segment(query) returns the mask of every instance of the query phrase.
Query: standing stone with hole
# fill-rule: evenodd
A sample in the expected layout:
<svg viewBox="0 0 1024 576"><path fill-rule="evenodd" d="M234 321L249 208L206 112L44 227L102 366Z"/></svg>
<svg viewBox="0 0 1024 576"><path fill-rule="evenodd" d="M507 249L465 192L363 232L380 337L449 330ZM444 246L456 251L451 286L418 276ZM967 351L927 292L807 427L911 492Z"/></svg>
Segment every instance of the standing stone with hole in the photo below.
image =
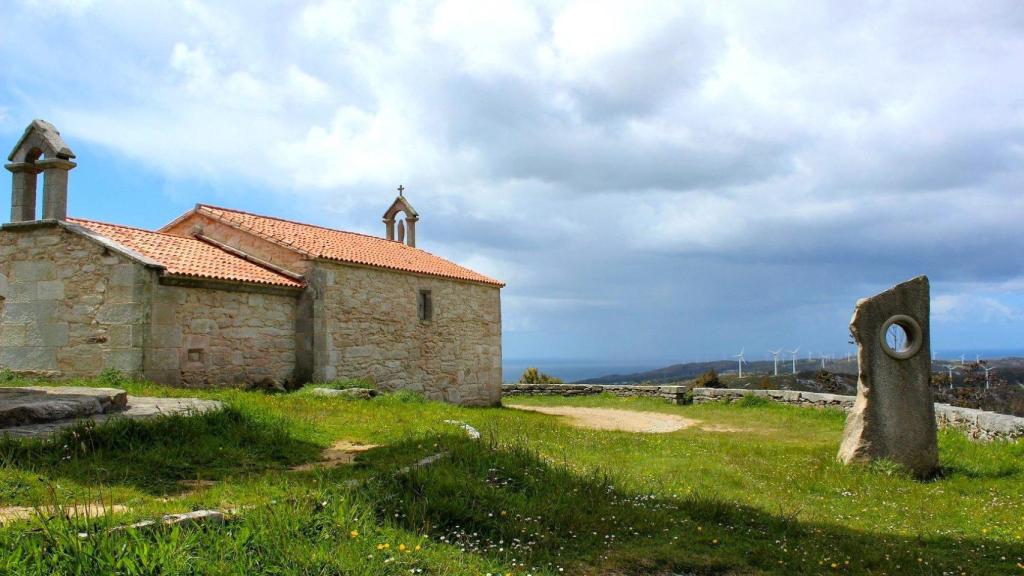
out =
<svg viewBox="0 0 1024 576"><path fill-rule="evenodd" d="M929 333L929 282L926 276L919 276L872 297L859 300L849 327L858 347L859 378L857 399L848 417L838 457L845 464L887 459L902 465L916 476L927 477L934 474L938 466L937 434L933 400L930 388L931 360Z"/></svg>

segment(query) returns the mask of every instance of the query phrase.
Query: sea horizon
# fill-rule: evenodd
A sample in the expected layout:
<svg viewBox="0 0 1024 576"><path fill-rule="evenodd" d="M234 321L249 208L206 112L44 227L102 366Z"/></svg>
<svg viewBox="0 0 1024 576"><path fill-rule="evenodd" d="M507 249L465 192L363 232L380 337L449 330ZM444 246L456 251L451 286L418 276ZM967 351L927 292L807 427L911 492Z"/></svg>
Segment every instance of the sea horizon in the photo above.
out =
<svg viewBox="0 0 1024 576"><path fill-rule="evenodd" d="M527 367L535 367L541 372L561 379L568 383L615 374L625 375L657 369L672 365L732 360L728 358L701 359L634 360L544 359L529 359L512 358L503 360L503 382L517 382ZM934 350L934 360L959 360L962 353L969 360L974 360L975 356L981 359L995 359L1011 357L1024 357L1024 347L1013 348L965 349L964 350L938 349ZM750 361L765 361L759 358Z"/></svg>

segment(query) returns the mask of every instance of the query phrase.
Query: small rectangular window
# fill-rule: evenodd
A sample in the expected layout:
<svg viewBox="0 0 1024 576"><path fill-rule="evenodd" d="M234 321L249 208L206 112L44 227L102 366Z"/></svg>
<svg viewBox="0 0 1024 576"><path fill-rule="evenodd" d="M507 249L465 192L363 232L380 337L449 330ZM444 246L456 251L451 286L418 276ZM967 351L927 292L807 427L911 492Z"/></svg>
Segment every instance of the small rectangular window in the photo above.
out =
<svg viewBox="0 0 1024 576"><path fill-rule="evenodd" d="M432 295L431 290L419 290L419 299L418 308L420 321L424 322L428 322L432 320L433 309L432 302Z"/></svg>
<svg viewBox="0 0 1024 576"><path fill-rule="evenodd" d="M187 352L187 358L189 362L203 362L203 349L189 349Z"/></svg>

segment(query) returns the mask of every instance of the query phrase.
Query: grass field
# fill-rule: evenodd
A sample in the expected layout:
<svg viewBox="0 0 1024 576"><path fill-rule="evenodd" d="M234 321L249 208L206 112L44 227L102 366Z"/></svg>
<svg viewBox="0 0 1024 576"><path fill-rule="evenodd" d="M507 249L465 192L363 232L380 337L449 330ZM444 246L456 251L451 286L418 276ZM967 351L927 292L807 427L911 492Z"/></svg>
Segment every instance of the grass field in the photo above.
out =
<svg viewBox="0 0 1024 576"><path fill-rule="evenodd" d="M688 429L668 434L636 434L575 428L556 417L501 408L471 409L424 401L411 394L384 395L369 401L322 398L303 392L279 395L234 391L188 391L124 382L130 393L172 396L196 395L225 401L228 410L201 416L78 428L50 441L0 440L0 506L64 506L99 501L128 507L127 513L88 519L33 519L0 527L0 574L784 574L1024 574L1024 443L976 444L951 431L939 435L943 475L929 482L916 481L887 465L847 468L833 461L845 418L842 414L749 401L733 405L676 406L648 399L516 397L516 403L610 407L674 413L739 431L721 432ZM203 508L238 509L224 526L107 532L110 527L163 514ZM320 452L339 439L382 446L364 453L356 465L302 472L289 469L317 459ZM399 474L398 469L439 451L446 455L431 466ZM468 422L483 433L474 443L446 419ZM180 481L210 480L198 487Z"/></svg>

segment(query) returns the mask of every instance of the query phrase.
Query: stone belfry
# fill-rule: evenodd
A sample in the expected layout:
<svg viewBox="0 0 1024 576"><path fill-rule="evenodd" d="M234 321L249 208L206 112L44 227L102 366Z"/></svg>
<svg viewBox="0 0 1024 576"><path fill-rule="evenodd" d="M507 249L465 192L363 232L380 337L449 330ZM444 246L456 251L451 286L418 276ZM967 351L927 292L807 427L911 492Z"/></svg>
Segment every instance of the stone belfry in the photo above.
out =
<svg viewBox="0 0 1024 576"><path fill-rule="evenodd" d="M43 120L35 119L27 128L8 157L9 163L4 166L13 174L11 213L11 222L36 221L36 195L38 174L42 173L44 178L42 219L51 220L65 220L67 215L68 172L77 165L72 160L76 156L63 140L55 126Z"/></svg>
<svg viewBox="0 0 1024 576"><path fill-rule="evenodd" d="M384 214L383 221L386 226L386 236L388 240L401 242L411 247L416 247L416 224L419 218L418 214L404 196L405 187L400 185L398 189L399 195ZM396 219L400 212L404 216L400 219Z"/></svg>

